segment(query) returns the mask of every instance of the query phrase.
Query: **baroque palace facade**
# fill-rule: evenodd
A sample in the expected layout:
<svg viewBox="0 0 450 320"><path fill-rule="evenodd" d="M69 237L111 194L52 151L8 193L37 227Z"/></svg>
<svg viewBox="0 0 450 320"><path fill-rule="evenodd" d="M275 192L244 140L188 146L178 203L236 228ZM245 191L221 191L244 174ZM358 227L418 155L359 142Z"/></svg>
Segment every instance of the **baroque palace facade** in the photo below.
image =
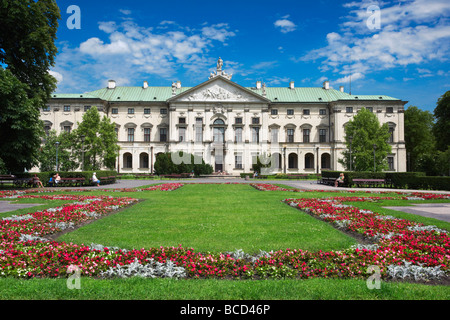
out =
<svg viewBox="0 0 450 320"><path fill-rule="evenodd" d="M389 171L406 171L406 152L404 138L404 101L383 95L353 95L344 92L343 87L338 90L332 89L328 81L323 82L323 87L295 87L294 81L285 87L268 87L258 81L255 87L248 88L231 81L231 76L222 70L223 61L219 59L216 71L210 75L208 80L194 87L182 87L180 82L173 83L171 87L152 87L145 81L141 87L118 87L112 79L106 88L82 94L54 94L41 115L46 130L67 131L73 130L82 119L84 112L94 106L115 123L120 147L120 154L116 162L116 169L121 173L152 173L157 153L182 151L199 156L212 165L215 171L235 175L252 172L252 165L258 156L265 162L264 156L271 156L271 166L266 173L319 173L321 169L344 170L338 161L345 149L345 125L363 107L375 113L381 123L388 123L391 134L392 153L388 155ZM176 156L175 161L184 161Z"/></svg>

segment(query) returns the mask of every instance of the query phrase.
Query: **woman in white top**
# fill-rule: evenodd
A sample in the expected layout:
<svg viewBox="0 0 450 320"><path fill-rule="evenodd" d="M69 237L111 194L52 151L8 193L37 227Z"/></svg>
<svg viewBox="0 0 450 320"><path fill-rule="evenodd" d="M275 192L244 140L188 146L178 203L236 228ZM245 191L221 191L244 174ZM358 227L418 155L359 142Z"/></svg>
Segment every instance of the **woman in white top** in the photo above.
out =
<svg viewBox="0 0 450 320"><path fill-rule="evenodd" d="M100 182L99 180L96 176L96 174L94 171L92 178L93 183L96 183L97 185L98 187Z"/></svg>

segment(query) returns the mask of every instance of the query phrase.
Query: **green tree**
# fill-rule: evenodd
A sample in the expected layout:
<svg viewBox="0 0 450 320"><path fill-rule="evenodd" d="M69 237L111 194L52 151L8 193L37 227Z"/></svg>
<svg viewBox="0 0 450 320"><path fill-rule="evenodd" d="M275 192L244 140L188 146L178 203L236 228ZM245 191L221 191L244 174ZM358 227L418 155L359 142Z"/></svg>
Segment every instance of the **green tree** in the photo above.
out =
<svg viewBox="0 0 450 320"><path fill-rule="evenodd" d="M58 148L58 166L59 171L74 171L79 167L79 163L72 153L72 149L74 137L71 133L63 132L59 135L57 135L56 131L52 130L45 138L43 143L40 149L39 159L39 167L41 172L52 172L56 171L56 152ZM59 143L58 147L56 145L57 141Z"/></svg>
<svg viewBox="0 0 450 320"><path fill-rule="evenodd" d="M113 168L119 152L118 140L115 131L115 126L111 123L110 119L105 116L101 119L97 108L94 106L83 115L82 123L78 123L78 128L73 131L74 141L74 146L73 150L82 164L83 160L83 146L84 148L84 170L98 170L104 167ZM86 137L83 144L81 137Z"/></svg>
<svg viewBox="0 0 450 320"><path fill-rule="evenodd" d="M434 116L436 121L433 130L436 140L436 146L439 151L445 152L450 145L450 91L445 92L438 100L436 108L434 110Z"/></svg>
<svg viewBox="0 0 450 320"><path fill-rule="evenodd" d="M424 111L415 106L411 106L406 109L404 118L405 124L405 137L406 149L409 154L410 163L409 164L409 171L417 171L419 168L419 163L425 159L425 155L434 154L436 144L433 132L433 127L434 121L432 112Z"/></svg>
<svg viewBox="0 0 450 320"><path fill-rule="evenodd" d="M39 111L45 104L56 87L56 79L49 74L49 68L53 66L57 50L54 44L60 16L60 12L55 0L23 0L19 1L11 0L0 0L0 129L0 158L6 172L20 172L37 164L40 140L43 134L42 123L39 118Z"/></svg>
<svg viewBox="0 0 450 320"><path fill-rule="evenodd" d="M4 171L16 173L21 172L32 167L37 164L37 158L41 141L40 137L43 135L43 125L40 119L40 113L38 107L40 104L39 98L28 98L26 93L27 89L27 85L20 82L9 70L0 69L0 157L4 167Z"/></svg>
<svg viewBox="0 0 450 320"><path fill-rule="evenodd" d="M380 124L375 114L364 108L355 115L353 119L349 121L345 128L345 141L347 148L342 154L344 158L337 160L349 170L350 168L350 146L351 150L352 170L357 171L374 171L374 166L376 171L380 171L388 169L386 156L391 152L391 147L388 142L390 136L389 129L387 124L380 125ZM374 145L376 146L375 153L375 164L374 161ZM350 144L350 137L353 138Z"/></svg>
<svg viewBox="0 0 450 320"><path fill-rule="evenodd" d="M50 67L54 66L55 58L57 51L55 44L58 22L61 17L59 8L54 0L23 0L19 1L13 0L0 0L0 63L13 73L19 81L28 86L27 91L28 98L39 97L42 103L48 99L56 87L56 81L49 73Z"/></svg>
<svg viewBox="0 0 450 320"><path fill-rule="evenodd" d="M195 176L211 174L213 171L213 166L206 164L204 160L199 157L194 155L181 152L176 153L161 153L157 154L154 168L156 175L190 173L194 172Z"/></svg>
<svg viewBox="0 0 450 320"><path fill-rule="evenodd" d="M171 159L171 154L169 153L160 153L156 155L156 158L154 166L155 173L158 175L170 174L175 173L176 169L174 164Z"/></svg>

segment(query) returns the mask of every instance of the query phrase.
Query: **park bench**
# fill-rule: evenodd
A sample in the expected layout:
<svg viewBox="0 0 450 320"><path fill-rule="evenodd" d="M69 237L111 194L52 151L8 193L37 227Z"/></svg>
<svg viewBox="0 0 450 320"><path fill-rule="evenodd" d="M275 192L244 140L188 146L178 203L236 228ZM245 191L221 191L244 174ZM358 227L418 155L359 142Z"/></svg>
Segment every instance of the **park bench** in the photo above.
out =
<svg viewBox="0 0 450 320"><path fill-rule="evenodd" d="M100 180L100 184L102 184L102 185L115 183L116 179L116 176L109 176L105 177L99 177L98 179ZM91 180L89 180L91 184L93 183L92 178L89 179Z"/></svg>
<svg viewBox="0 0 450 320"><path fill-rule="evenodd" d="M31 186L33 183L32 178L16 178L14 181L14 186L17 187L24 187Z"/></svg>
<svg viewBox="0 0 450 320"><path fill-rule="evenodd" d="M3 183L13 183L16 178L14 175L0 175L0 184L3 185Z"/></svg>
<svg viewBox="0 0 450 320"><path fill-rule="evenodd" d="M116 177L114 176L110 176L106 177L100 177L99 179L101 182L101 184L111 184L115 182L116 181Z"/></svg>
<svg viewBox="0 0 450 320"><path fill-rule="evenodd" d="M58 184L54 184L54 186L78 186L79 184L80 188L84 183L85 182L85 178L61 178Z"/></svg>
<svg viewBox="0 0 450 320"><path fill-rule="evenodd" d="M369 187L373 187L387 184L385 179L353 179L352 182L358 187L362 187L366 186Z"/></svg>
<svg viewBox="0 0 450 320"><path fill-rule="evenodd" d="M333 177L321 177L321 179L319 180L321 184L329 185L333 185L333 187L337 178Z"/></svg>

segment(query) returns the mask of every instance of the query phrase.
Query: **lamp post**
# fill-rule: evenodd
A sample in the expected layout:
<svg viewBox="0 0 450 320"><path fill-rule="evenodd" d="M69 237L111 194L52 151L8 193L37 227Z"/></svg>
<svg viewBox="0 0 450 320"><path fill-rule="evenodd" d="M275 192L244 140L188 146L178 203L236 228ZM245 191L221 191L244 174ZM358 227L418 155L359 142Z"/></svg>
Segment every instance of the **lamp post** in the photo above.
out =
<svg viewBox="0 0 450 320"><path fill-rule="evenodd" d="M353 136L350 136L349 139L349 154L350 152L349 158L350 156L349 162L349 167L351 172L352 170L352 146Z"/></svg>
<svg viewBox="0 0 450 320"><path fill-rule="evenodd" d="M285 174L287 173L286 166L286 145L283 145L283 149L284 157L283 156L284 160L283 158L284 173Z"/></svg>
<svg viewBox="0 0 450 320"><path fill-rule="evenodd" d="M374 160L374 172L376 172L376 157L375 153L377 146L376 144L373 144L373 148Z"/></svg>
<svg viewBox="0 0 450 320"><path fill-rule="evenodd" d="M84 149L85 135L81 135L81 138L80 136L82 143L82 171L84 171Z"/></svg>
<svg viewBox="0 0 450 320"><path fill-rule="evenodd" d="M58 168L58 149L60 142L57 141L55 144L56 146L56 169L57 173L59 171Z"/></svg>

